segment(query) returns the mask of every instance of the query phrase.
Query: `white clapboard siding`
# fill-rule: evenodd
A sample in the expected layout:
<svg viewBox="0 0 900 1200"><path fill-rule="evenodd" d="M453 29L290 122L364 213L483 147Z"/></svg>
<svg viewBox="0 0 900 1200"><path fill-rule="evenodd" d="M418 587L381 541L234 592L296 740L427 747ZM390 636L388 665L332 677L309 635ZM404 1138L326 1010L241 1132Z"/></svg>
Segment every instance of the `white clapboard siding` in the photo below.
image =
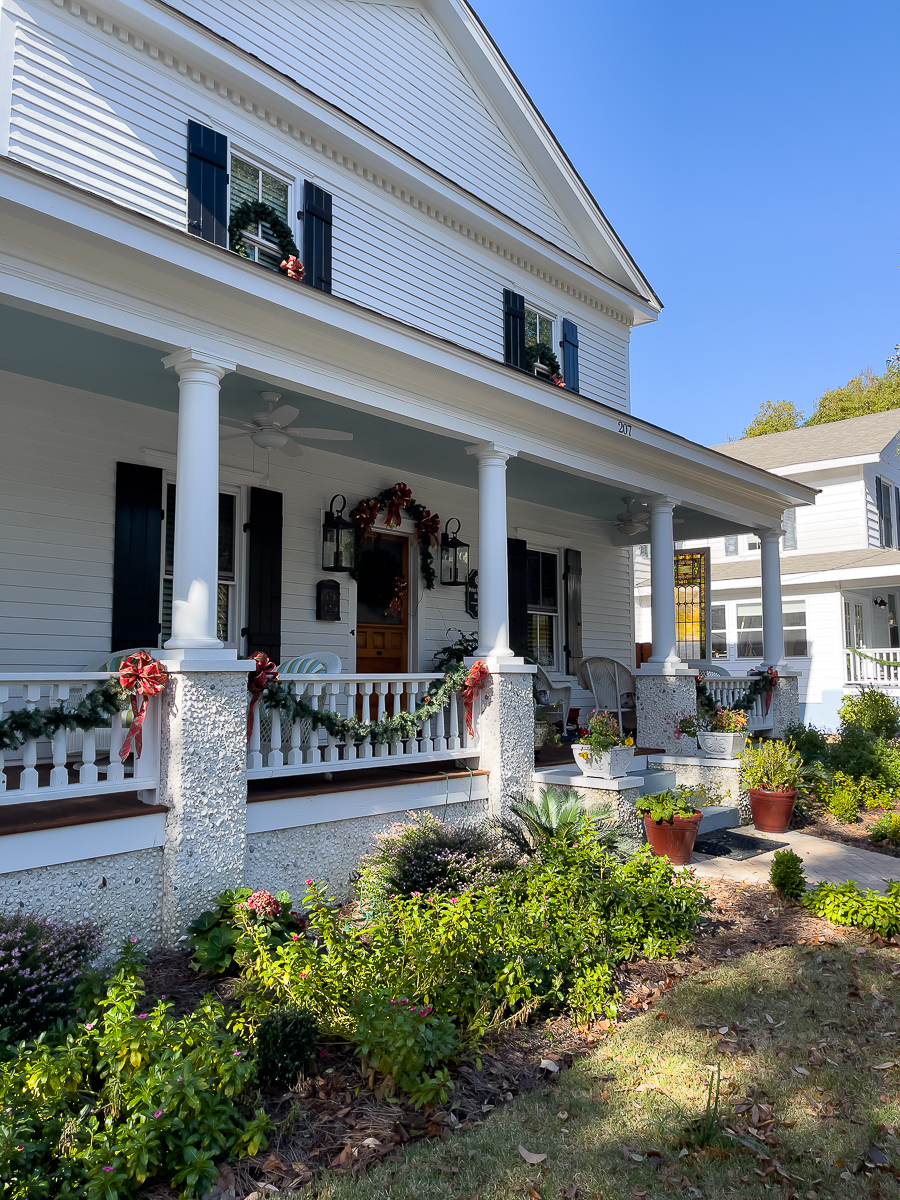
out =
<svg viewBox="0 0 900 1200"><path fill-rule="evenodd" d="M603 326L599 318L592 319L582 316L579 322L577 316L579 347L579 377L581 393L588 397L623 408L628 408L628 331L623 325L621 333Z"/></svg>
<svg viewBox="0 0 900 1200"><path fill-rule="evenodd" d="M184 117L158 87L146 87L139 75L129 72L120 54L93 54L56 33L23 22L16 25L9 155L167 223L183 227L186 219Z"/></svg>
<svg viewBox="0 0 900 1200"><path fill-rule="evenodd" d="M251 7L221 0L178 0L177 8L276 67L501 210L571 252L581 255L580 247L476 89L425 12L416 8L338 0L307 0L284 3L262 0Z"/></svg>
<svg viewBox="0 0 900 1200"><path fill-rule="evenodd" d="M812 476L804 476L802 480L810 486L821 489L812 506L796 508L797 554L807 554L863 548L871 544L868 526L869 520L863 482L860 478L838 479L818 479ZM875 544L877 544L877 512L873 503Z"/></svg>

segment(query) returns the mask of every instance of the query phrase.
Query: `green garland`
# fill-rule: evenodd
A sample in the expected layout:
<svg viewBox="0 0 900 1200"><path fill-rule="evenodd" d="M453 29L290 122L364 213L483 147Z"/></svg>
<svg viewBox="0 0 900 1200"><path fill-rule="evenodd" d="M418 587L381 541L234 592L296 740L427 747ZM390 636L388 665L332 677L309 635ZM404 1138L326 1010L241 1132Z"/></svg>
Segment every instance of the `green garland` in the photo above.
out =
<svg viewBox="0 0 900 1200"><path fill-rule="evenodd" d="M411 498L409 503L404 509L415 523L419 537L420 559L420 571L426 590L434 590L436 578L430 533L425 530L419 530L420 523L428 518L437 519L424 505ZM381 490L375 497L358 502L351 515L364 505L378 504L378 512L384 511L391 503L394 498L394 486ZM357 522L355 537L357 561L366 533L366 529ZM354 580L358 580L358 573L356 568L349 573Z"/></svg>
<svg viewBox="0 0 900 1200"><path fill-rule="evenodd" d="M283 719L291 723L298 719L310 721L314 730L324 726L327 733L348 743L361 741L368 737L372 744L388 744L399 739L415 736L424 722L439 711L454 694L461 691L469 675L468 668L461 666L439 681L433 680L429 686L426 696L413 713L403 712L376 722L362 722L354 716L345 718L330 710L319 710L295 695L288 685L278 681L268 684L263 701L267 710L279 709Z"/></svg>
<svg viewBox="0 0 900 1200"><path fill-rule="evenodd" d="M228 228L229 244L232 251L244 257L250 257L244 241L244 233L249 226L264 223L269 226L280 249L284 259L300 255L290 228L272 206L260 201L246 201L237 207L231 217Z"/></svg>
<svg viewBox="0 0 900 1200"><path fill-rule="evenodd" d="M540 341L534 344L525 346L525 362L527 371L533 371L535 365L539 360L550 369L552 376L562 376L561 367L558 359L551 345L545 341Z"/></svg>
<svg viewBox="0 0 900 1200"><path fill-rule="evenodd" d="M753 671L749 673L756 676L745 694L728 706L729 711L746 712L752 708L757 698L772 690L775 685L773 678L767 671ZM702 719L712 719L720 707L704 682L697 676L697 702L698 716Z"/></svg>
<svg viewBox="0 0 900 1200"><path fill-rule="evenodd" d="M900 660L896 661L886 660L880 659L866 654L855 647L847 646L847 651L854 654L858 657L880 665L896 669L900 668Z"/></svg>
<svg viewBox="0 0 900 1200"><path fill-rule="evenodd" d="M75 708L66 708L64 704L44 709L21 709L10 711L0 722L0 752L15 750L29 740L37 738L52 738L59 728L85 730L109 727L112 716L125 710L131 704L131 696L121 686L117 678L110 678L97 688L92 689Z"/></svg>

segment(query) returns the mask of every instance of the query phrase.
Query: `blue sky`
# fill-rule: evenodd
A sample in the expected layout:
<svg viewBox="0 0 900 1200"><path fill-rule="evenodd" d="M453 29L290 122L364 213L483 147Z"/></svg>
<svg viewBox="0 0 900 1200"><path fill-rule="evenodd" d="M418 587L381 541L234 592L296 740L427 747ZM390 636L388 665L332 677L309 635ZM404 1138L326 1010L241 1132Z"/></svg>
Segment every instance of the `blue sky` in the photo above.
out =
<svg viewBox="0 0 900 1200"><path fill-rule="evenodd" d="M900 83L900 4L895 0L765 0L755 3L648 0L627 5L599 0L474 0L477 11L564 146L603 209L666 306L658 324L635 331L632 341L632 411L709 445L739 435L761 401L788 399L808 413L823 389L840 385L867 365L880 372L900 337Z"/></svg>

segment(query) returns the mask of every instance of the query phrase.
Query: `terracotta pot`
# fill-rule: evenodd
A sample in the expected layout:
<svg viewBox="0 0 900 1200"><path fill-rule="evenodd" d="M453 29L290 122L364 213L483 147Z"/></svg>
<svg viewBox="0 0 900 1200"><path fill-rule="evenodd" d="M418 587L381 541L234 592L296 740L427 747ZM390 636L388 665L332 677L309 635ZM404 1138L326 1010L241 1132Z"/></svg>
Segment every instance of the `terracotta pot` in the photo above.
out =
<svg viewBox="0 0 900 1200"><path fill-rule="evenodd" d="M782 791L768 791L750 788L748 792L754 825L760 832L777 833L787 833L793 813L798 789L793 788Z"/></svg>
<svg viewBox="0 0 900 1200"><path fill-rule="evenodd" d="M702 811L695 810L693 816L688 818L675 815L671 821L653 821L648 814L643 817L645 832L652 852L655 856L668 858L672 865L685 865L689 863L702 818Z"/></svg>

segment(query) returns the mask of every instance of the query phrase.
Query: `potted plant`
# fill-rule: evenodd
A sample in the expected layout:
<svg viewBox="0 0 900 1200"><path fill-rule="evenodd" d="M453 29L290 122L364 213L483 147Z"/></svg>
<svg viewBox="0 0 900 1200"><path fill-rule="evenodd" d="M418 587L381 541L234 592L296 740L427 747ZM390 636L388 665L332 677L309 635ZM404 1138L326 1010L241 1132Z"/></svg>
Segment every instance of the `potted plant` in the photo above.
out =
<svg viewBox="0 0 900 1200"><path fill-rule="evenodd" d="M748 792L754 825L762 832L783 833L787 831L792 817L798 790L805 778L820 775L820 769L804 766L801 758L788 743L778 740L768 740L745 750L740 761L740 781Z"/></svg>
<svg viewBox="0 0 900 1200"><path fill-rule="evenodd" d="M579 741L573 744L573 755L583 774L605 778L617 778L626 775L634 752L633 737L623 738L617 720L610 712L593 710L587 725L579 731Z"/></svg>
<svg viewBox="0 0 900 1200"><path fill-rule="evenodd" d="M658 794L640 797L636 803L636 810L642 814L646 836L652 852L655 856L668 858L673 865L685 865L689 863L702 817L700 809L695 806L697 797L692 789L682 785Z"/></svg>
<svg viewBox="0 0 900 1200"><path fill-rule="evenodd" d="M536 752L546 745L558 746L562 743L556 724L552 719L552 714L539 706L535 711L534 734L534 747Z"/></svg>
<svg viewBox="0 0 900 1200"><path fill-rule="evenodd" d="M743 711L719 707L704 729L698 731L697 736L702 751L709 757L730 758L737 758L743 749L746 736L747 716Z"/></svg>

